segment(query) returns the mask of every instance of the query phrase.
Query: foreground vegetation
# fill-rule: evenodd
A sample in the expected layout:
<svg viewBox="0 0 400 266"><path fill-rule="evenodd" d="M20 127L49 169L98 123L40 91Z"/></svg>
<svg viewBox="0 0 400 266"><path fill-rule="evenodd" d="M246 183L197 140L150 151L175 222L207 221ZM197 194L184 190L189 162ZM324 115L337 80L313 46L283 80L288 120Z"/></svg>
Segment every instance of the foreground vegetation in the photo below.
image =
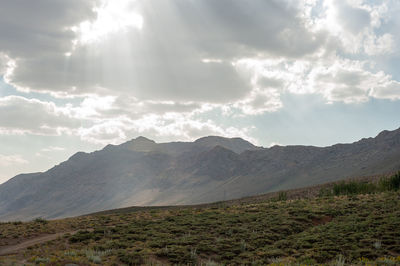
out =
<svg viewBox="0 0 400 266"><path fill-rule="evenodd" d="M322 196L332 196L347 195L368 194L389 191L398 191L400 188L400 172L395 174L388 177L386 176L382 177L376 182L361 182L356 180L347 182L343 181L336 184L330 187L321 189L319 194Z"/></svg>
<svg viewBox="0 0 400 266"><path fill-rule="evenodd" d="M10 264L24 260L28 263L62 265L73 263L82 265L99 264L113 265L162 264L201 264L205 265L228 264L268 264L277 265L320 264L343 265L347 264L374 265L400 265L400 193L398 187L384 184L397 184L398 174L377 183L353 182L337 184L328 189L321 190L320 198L287 200L285 192L279 193L277 197L264 202L226 205L224 203L198 208L151 209L127 213L112 213L105 215L95 215L55 221L36 220L29 223L0 223L0 245L10 244L21 237L27 238L47 232L73 232L50 242L34 246L19 254L0 257L0 264Z"/></svg>

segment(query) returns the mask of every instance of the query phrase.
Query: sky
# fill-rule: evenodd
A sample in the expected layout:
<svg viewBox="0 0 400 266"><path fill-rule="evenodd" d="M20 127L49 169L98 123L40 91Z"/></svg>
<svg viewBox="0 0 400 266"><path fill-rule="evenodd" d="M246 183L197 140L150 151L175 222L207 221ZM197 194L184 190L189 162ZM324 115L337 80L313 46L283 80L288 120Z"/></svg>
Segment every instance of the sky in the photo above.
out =
<svg viewBox="0 0 400 266"><path fill-rule="evenodd" d="M44 171L65 160L78 151L92 152L110 143L118 144L139 136L145 136L158 142L189 141L208 135L243 138L263 147L275 145L307 145L326 146L338 143L350 143L365 137L373 137L383 130L394 130L400 126L400 0L369 1L365 0L99 0L1 0L0 5L0 184L20 173Z"/></svg>

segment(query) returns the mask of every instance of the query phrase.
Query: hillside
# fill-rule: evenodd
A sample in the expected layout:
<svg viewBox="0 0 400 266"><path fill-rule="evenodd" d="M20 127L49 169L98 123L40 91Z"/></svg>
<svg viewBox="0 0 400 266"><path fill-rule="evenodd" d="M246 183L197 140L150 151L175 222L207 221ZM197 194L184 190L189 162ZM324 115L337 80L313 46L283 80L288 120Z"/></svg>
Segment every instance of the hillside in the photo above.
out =
<svg viewBox="0 0 400 266"><path fill-rule="evenodd" d="M352 177L378 174L400 170L400 129L393 131L384 131L374 138L363 139L351 144L339 144L327 147L297 146L276 146L269 148L261 148L239 138L205 137L192 142L157 143L144 137L140 137L119 145L108 145L104 149L90 153L79 152L64 162L43 173L20 175L13 178L0 186L0 220L29 220L37 217L56 218L79 215L92 212L130 206L193 204L225 200L260 194L267 192L300 187L338 180L344 177Z"/></svg>
<svg viewBox="0 0 400 266"><path fill-rule="evenodd" d="M296 195L289 191L280 193L274 197L262 197L253 202L249 201L221 202L202 206L133 208L100 213L68 219L48 221L40 219L25 223L18 222L0 223L0 264L12 265L16 263L35 264L65 265L69 263L80 265L116 265L161 264L165 265L180 264L216 265L223 264L292 265L305 264L342 265L347 264L366 265L395 265L400 263L400 175L389 177L390 182L376 182L377 178L372 178L372 184L360 181L324 185L319 187L300 189L296 192L316 191L315 195L287 200L286 195Z"/></svg>

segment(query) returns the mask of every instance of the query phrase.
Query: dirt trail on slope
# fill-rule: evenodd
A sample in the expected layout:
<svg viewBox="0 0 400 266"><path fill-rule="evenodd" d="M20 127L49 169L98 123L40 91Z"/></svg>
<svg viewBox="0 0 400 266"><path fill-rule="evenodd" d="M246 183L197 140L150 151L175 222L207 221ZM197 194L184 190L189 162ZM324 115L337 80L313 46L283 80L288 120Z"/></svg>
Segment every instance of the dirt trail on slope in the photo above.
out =
<svg viewBox="0 0 400 266"><path fill-rule="evenodd" d="M53 234L45 235L33 238L22 242L18 244L0 247L0 256L10 255L11 254L15 254L22 250L23 250L31 246L38 244L43 243L54 240L68 233L70 234L74 234L79 231L75 231L71 232L65 232Z"/></svg>

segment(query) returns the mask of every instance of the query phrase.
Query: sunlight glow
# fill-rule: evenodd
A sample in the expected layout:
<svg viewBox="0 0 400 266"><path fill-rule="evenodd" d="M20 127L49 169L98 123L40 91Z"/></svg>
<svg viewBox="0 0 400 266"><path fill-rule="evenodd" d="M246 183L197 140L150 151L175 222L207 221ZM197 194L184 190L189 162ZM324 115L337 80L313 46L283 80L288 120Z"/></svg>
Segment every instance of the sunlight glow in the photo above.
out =
<svg viewBox="0 0 400 266"><path fill-rule="evenodd" d="M127 30L130 28L136 28L141 31L143 24L143 19L141 15L137 13L135 6L135 0L103 0L103 3L96 9L97 17L95 21L84 21L78 26L73 27L72 30L78 33L80 37L79 42L84 44L96 42L110 34L115 32Z"/></svg>
<svg viewBox="0 0 400 266"><path fill-rule="evenodd" d="M205 58L201 60L203 61L201 62L206 63L221 63L224 61L220 59L209 58Z"/></svg>

